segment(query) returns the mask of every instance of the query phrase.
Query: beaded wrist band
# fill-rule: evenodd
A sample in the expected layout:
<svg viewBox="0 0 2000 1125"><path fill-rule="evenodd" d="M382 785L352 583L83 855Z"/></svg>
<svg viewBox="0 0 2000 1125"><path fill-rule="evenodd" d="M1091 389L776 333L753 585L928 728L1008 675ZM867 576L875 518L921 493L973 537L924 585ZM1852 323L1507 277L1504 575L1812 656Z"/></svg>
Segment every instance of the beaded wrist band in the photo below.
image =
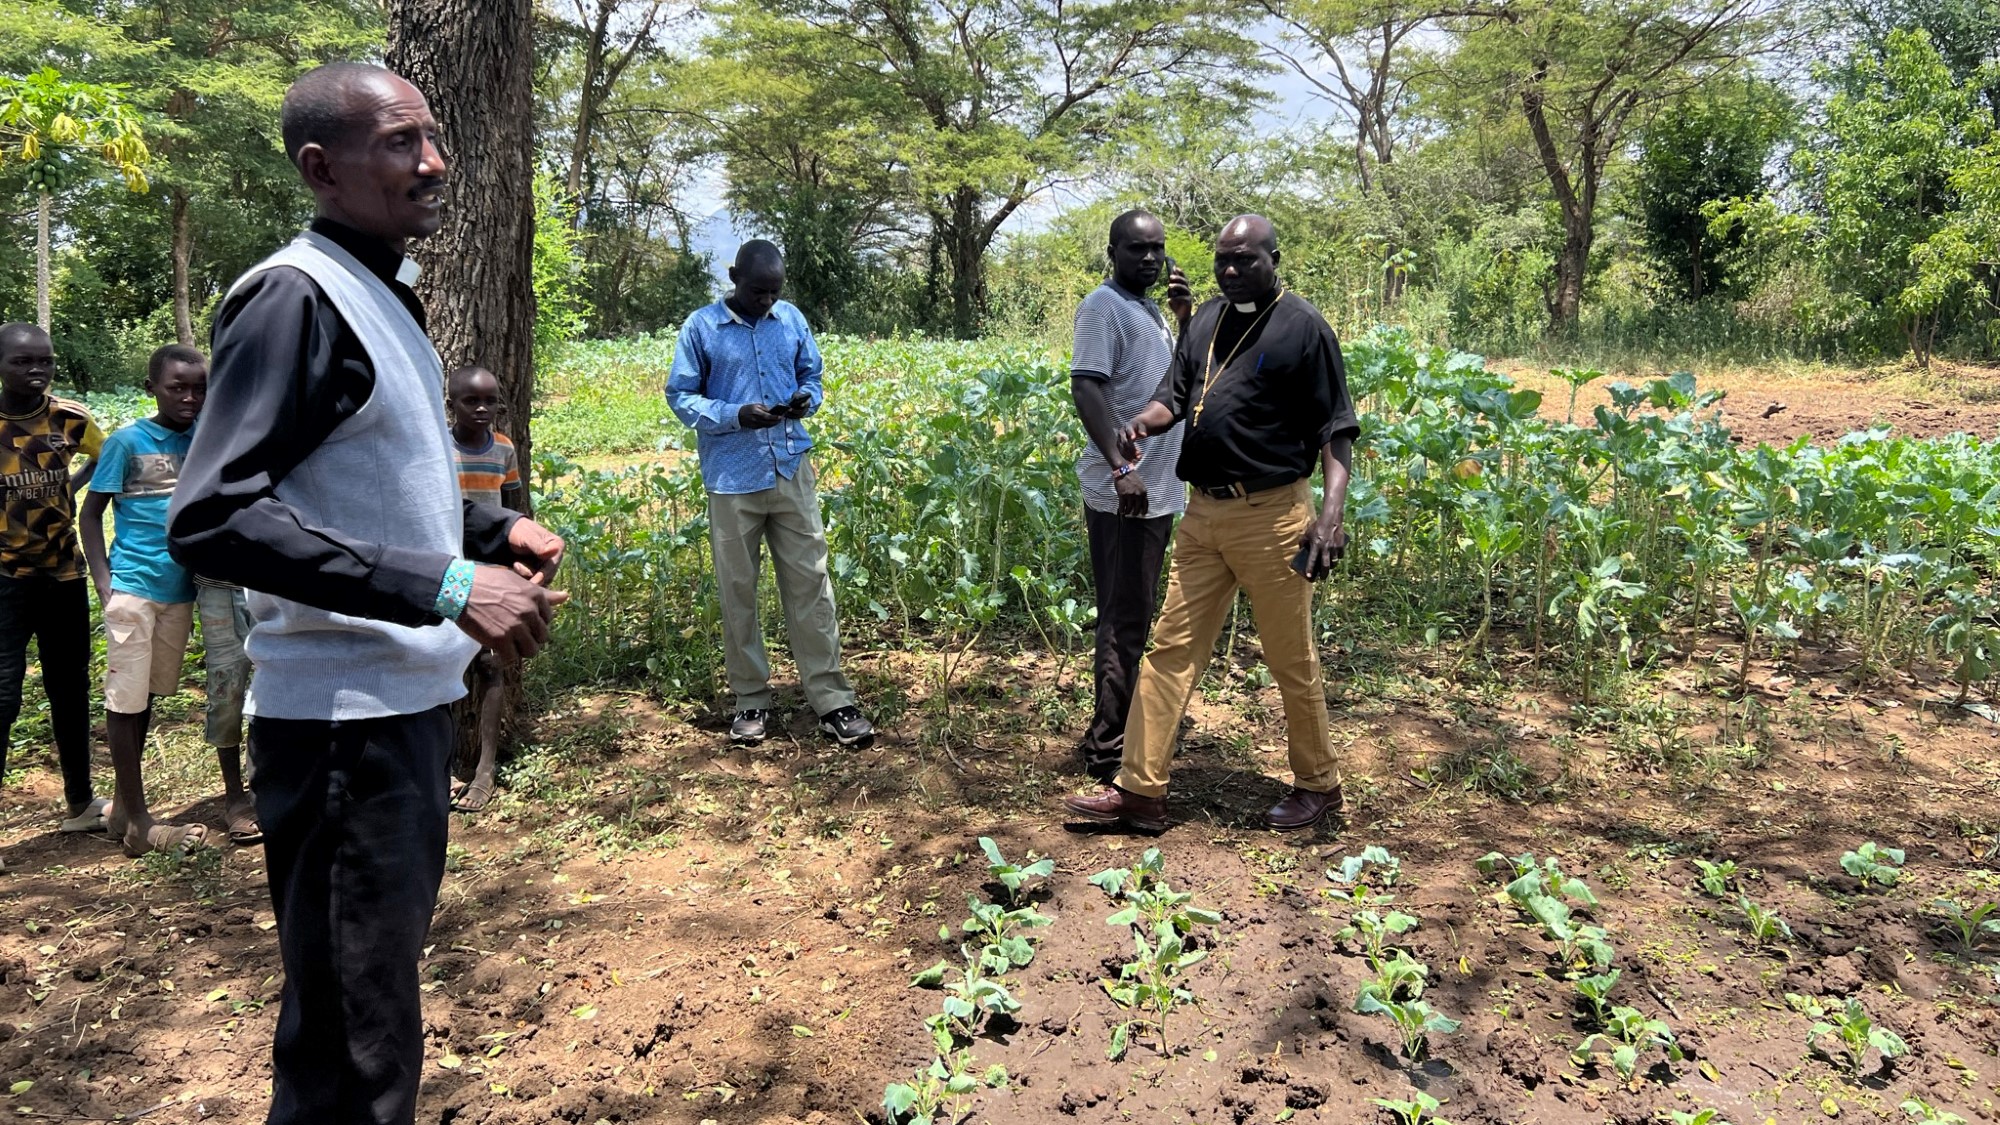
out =
<svg viewBox="0 0 2000 1125"><path fill-rule="evenodd" d="M448 566L439 590L434 608L434 613L447 620L457 620L468 605L474 580L475 564L468 560L453 560Z"/></svg>

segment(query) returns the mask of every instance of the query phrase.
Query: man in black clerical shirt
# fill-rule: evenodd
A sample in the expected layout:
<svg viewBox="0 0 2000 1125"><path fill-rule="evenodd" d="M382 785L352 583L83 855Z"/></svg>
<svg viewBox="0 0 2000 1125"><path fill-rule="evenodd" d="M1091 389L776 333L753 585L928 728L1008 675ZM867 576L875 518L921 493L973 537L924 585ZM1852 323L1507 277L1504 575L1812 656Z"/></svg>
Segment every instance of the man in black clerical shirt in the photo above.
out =
<svg viewBox="0 0 2000 1125"><path fill-rule="evenodd" d="M249 696L255 788L285 978L273 1048L271 1125L404 1125L413 1121L424 1051L418 964L444 869L452 728L448 704L464 693L460 675L481 644L509 659L540 647L561 594L544 588L562 555L563 541L517 513L461 500L442 405L442 372L409 280L406 246L439 230L447 168L427 101L410 83L380 67L338 63L306 73L288 89L281 111L285 147L317 203L313 227L233 286L216 319L208 400L168 516L172 556L197 574L246 587L255 622L245 645L256 668Z"/></svg>
<svg viewBox="0 0 2000 1125"><path fill-rule="evenodd" d="M1203 304L1182 334L1168 375L1149 404L1125 427L1129 451L1141 452L1145 438L1186 421L1177 473L1192 488L1187 514L1180 525L1164 609L1154 631L1155 647L1142 666L1118 775L1110 787L1065 801L1070 811L1086 818L1153 833L1165 829L1168 773L1180 720L1200 670L1207 663L1238 588L1248 590L1265 661L1282 693L1294 787L1265 817L1273 829L1307 828L1340 806L1340 782L1311 620L1314 580L1326 574L1345 546L1343 518L1353 440L1359 431L1335 334L1312 304L1278 285L1276 235L1267 219L1246 214L1226 224L1216 243L1215 273L1222 297ZM1316 463L1324 473L1324 504L1313 512L1310 479Z"/></svg>

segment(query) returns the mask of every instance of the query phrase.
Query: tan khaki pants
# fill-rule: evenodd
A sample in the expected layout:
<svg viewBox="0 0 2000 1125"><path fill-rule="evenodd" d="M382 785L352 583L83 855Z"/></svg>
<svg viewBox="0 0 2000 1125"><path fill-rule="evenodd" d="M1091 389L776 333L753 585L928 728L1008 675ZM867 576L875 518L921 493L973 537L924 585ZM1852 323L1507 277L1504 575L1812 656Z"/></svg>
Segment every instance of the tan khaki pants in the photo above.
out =
<svg viewBox="0 0 2000 1125"><path fill-rule="evenodd" d="M1302 480L1289 486L1222 501L1195 492L1178 531L1164 607L1153 634L1155 647L1141 666L1136 698L1128 720L1118 787L1145 796L1165 795L1180 721L1199 674L1207 666L1238 587L1247 591L1266 664L1282 694L1291 766L1298 789L1331 792L1340 782L1311 617L1313 585L1289 568L1313 515L1309 482Z"/></svg>
<svg viewBox="0 0 2000 1125"><path fill-rule="evenodd" d="M769 665L758 606L758 586L763 544L769 545L791 650L808 704L819 716L857 703L856 695L840 668L840 644L833 588L828 569L828 554L810 462L803 461L792 479L779 478L775 488L748 494L708 494L711 546L721 602L726 672L738 709L768 709L772 704Z"/></svg>

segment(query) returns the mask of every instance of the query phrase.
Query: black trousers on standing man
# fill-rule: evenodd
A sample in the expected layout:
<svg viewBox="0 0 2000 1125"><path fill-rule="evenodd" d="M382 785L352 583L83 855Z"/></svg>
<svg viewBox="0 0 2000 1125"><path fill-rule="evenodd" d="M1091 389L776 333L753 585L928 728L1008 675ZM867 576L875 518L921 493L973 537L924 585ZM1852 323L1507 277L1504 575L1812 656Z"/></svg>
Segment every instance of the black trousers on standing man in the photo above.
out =
<svg viewBox="0 0 2000 1125"><path fill-rule="evenodd" d="M5 773L12 728L21 710L29 641L32 637L38 646L43 688L49 703L52 733L64 782L66 802L75 809L92 801L89 689L90 663L93 641L87 580L80 578L61 580L50 577L17 578L0 575L0 775Z"/></svg>
<svg viewBox="0 0 2000 1125"><path fill-rule="evenodd" d="M1107 785L1120 766L1127 718L1153 617L1157 609L1163 564L1175 521L1173 516L1130 518L1086 508L1086 524L1096 590L1097 621L1095 631L1095 706L1093 718L1080 747L1086 771Z"/></svg>
<svg viewBox="0 0 2000 1125"><path fill-rule="evenodd" d="M419 963L444 872L453 727L448 707L415 714L346 722L253 718L250 743L256 778L255 792L285 974L274 1044L274 1074L269 1125L399 1125L412 1121L424 1062Z"/></svg>

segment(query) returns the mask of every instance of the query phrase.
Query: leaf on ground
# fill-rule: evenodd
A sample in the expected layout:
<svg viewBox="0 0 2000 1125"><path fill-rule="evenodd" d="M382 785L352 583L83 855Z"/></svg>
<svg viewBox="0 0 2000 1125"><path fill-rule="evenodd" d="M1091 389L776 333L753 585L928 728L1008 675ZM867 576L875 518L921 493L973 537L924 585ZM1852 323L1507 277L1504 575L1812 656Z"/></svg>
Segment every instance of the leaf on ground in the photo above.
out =
<svg viewBox="0 0 2000 1125"><path fill-rule="evenodd" d="M438 1059L440 1067L449 1070L454 1070L459 1068L462 1064L460 1057L455 1054L447 1052Z"/></svg>
<svg viewBox="0 0 2000 1125"><path fill-rule="evenodd" d="M571 1010L570 1014L576 1018L586 1020L594 1018L599 1010L593 1005L586 1004Z"/></svg>

